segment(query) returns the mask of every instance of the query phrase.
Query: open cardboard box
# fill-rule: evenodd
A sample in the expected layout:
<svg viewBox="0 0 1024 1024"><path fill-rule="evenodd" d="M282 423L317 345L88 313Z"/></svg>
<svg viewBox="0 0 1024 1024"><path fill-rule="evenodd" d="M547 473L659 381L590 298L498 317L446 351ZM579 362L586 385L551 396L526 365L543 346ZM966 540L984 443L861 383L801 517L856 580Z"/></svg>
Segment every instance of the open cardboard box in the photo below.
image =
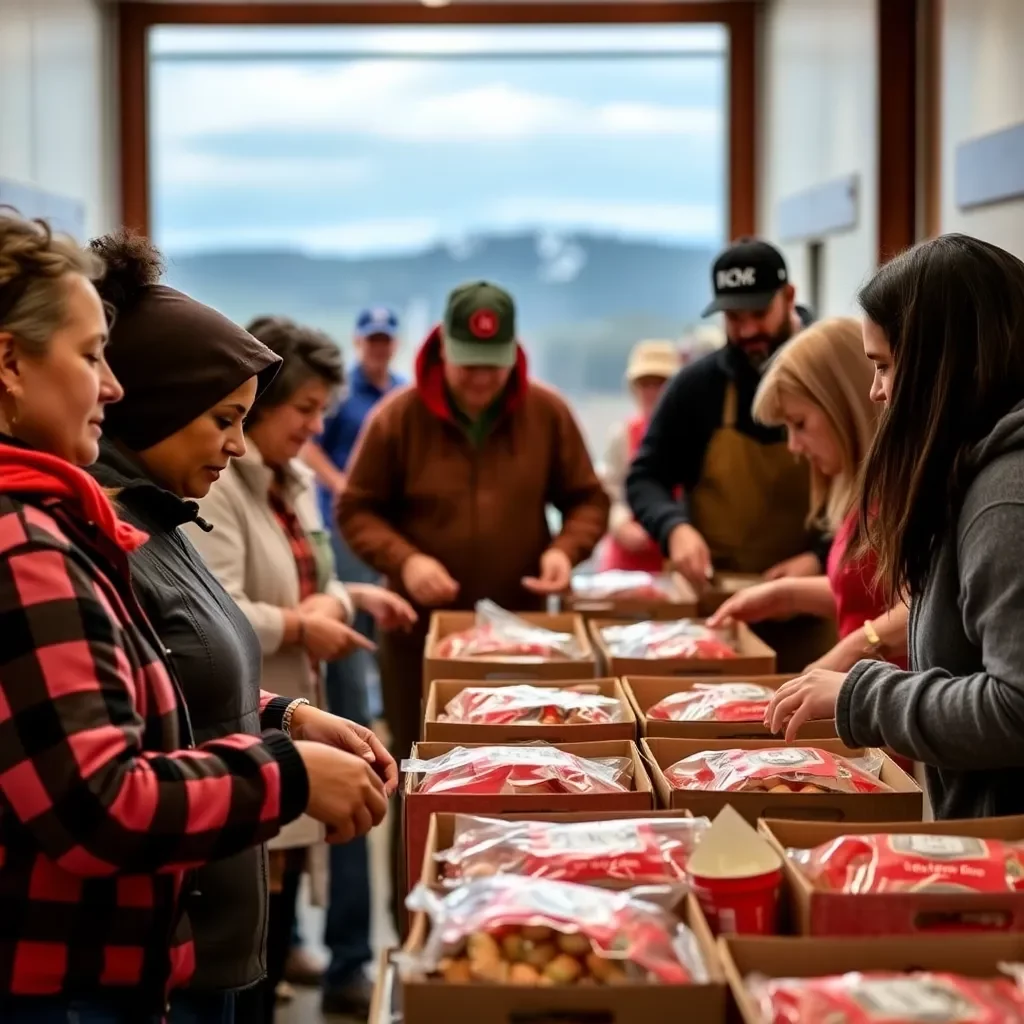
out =
<svg viewBox="0 0 1024 1024"><path fill-rule="evenodd" d="M1024 842L1024 816L934 822L834 823L761 820L758 827L783 855L791 923L800 934L817 936L892 935L925 935L940 933L962 939L969 930L971 943L979 932L1024 932L1024 892L1006 892L986 894L963 892L925 892L851 895L815 889L800 868L784 855L788 848L811 849L844 835L888 833L898 835L953 836ZM963 850L949 853L963 856Z"/></svg>
<svg viewBox="0 0 1024 1024"><path fill-rule="evenodd" d="M670 593L660 600L653 598L621 598L593 599L577 596L571 593L561 600L565 609L582 614L586 620L598 617L605 618L635 620L672 620L696 616L698 612L698 597L691 585L679 573L670 573L665 576Z"/></svg>
<svg viewBox="0 0 1024 1024"><path fill-rule="evenodd" d="M430 685L426 702L423 732L424 740L459 743L509 743L540 740L554 743L636 739L637 716L620 682L613 678L554 681L532 684L561 689L583 684L596 689L597 694L619 700L622 721L603 724L483 724L440 721L438 717L453 698L469 687L496 688L515 684L502 680L436 680Z"/></svg>
<svg viewBox="0 0 1024 1024"><path fill-rule="evenodd" d="M397 977L397 969L392 962L392 956L396 951L394 947L384 947L377 958L376 973L367 1024L393 1024L400 1013L397 997L398 992Z"/></svg>
<svg viewBox="0 0 1024 1024"><path fill-rule="evenodd" d="M969 943L952 942L948 939L922 938L909 943L903 938L837 939L807 938L735 937L719 940L719 951L732 996L743 1024L766 1024L748 990L745 979L754 974L770 978L817 977L860 971L934 971L980 978L1007 977L999 969L999 964L1024 960L1024 935L1013 936L973 936Z"/></svg>
<svg viewBox="0 0 1024 1024"><path fill-rule="evenodd" d="M847 748L841 741L824 739L798 744L787 744L781 740L696 740L653 737L641 741L641 750L648 764L661 807L674 808L687 807L693 814L714 817L726 804L730 804L753 825L761 817L859 822L921 821L923 810L923 793L914 780L905 773L885 754L880 777L893 791L873 794L804 794L678 790L669 785L664 772L679 760L708 750L777 748L798 745L807 745L850 758L862 757L864 750Z"/></svg>
<svg viewBox="0 0 1024 1024"><path fill-rule="evenodd" d="M763 582L765 578L758 574L736 573L715 573L708 587L698 597L698 614L705 617L712 615L727 600L740 591Z"/></svg>
<svg viewBox="0 0 1024 1024"><path fill-rule="evenodd" d="M622 677L637 676L727 676L731 677L773 675L776 669L776 653L756 636L745 623L735 623L718 631L737 649L737 657L724 659L681 658L667 659L626 658L613 655L602 635L602 629L614 626L630 625L629 620L593 619L588 624L592 641L603 671L610 676Z"/></svg>
<svg viewBox="0 0 1024 1024"><path fill-rule="evenodd" d="M403 832L405 843L407 881L419 877L426 847L430 818L433 813L463 813L490 816L511 813L531 815L537 812L566 812L647 811L655 808L654 792L644 763L635 744L630 741L621 740L587 743L555 744L551 745L583 758L625 757L632 761L633 773L629 790L624 792L580 794L502 794L494 795L450 793L424 794L416 792L420 777L407 772L402 779L403 809ZM413 746L412 757L432 760L459 746L487 746L492 744L470 744L422 742Z"/></svg>
<svg viewBox="0 0 1024 1024"><path fill-rule="evenodd" d="M687 810L647 810L626 812L563 812L504 814L479 814L478 817L513 821L519 820L572 823L577 822L600 822L613 820L663 818L692 820L693 816ZM451 847L454 841L456 821L459 815L452 813L431 814L420 882L429 887L439 889L444 888L441 865L436 858L438 853ZM608 878L599 883L591 882L585 883L616 890L634 888L638 883Z"/></svg>
<svg viewBox="0 0 1024 1024"><path fill-rule="evenodd" d="M432 613L425 645L423 693L426 697L431 682L438 679L451 680L551 681L588 679L598 676L596 657L582 617L574 613L515 612L517 616L533 624L555 632L574 635L580 648L581 657L573 659L534 660L498 657L460 658L439 658L435 653L439 643L449 635L473 628L477 620L475 611L441 611Z"/></svg>
<svg viewBox="0 0 1024 1024"><path fill-rule="evenodd" d="M461 1020L482 1024L639 1024L675 1019L711 1024L726 1024L726 989L715 942L695 900L688 895L678 913L692 931L708 975L707 983L683 986L648 984L633 984L614 987L573 985L538 987L489 984L455 984L406 972L401 979L404 1024L431 1024ZM424 914L415 914L405 952L414 953L423 947L429 933L429 922Z"/></svg>
<svg viewBox="0 0 1024 1024"><path fill-rule="evenodd" d="M641 736L698 739L768 739L774 736L761 722L684 722L648 719L647 712L651 706L674 694L691 690L698 684L751 683L775 689L792 679L792 674L791 675L737 676L670 677L632 676L624 678L622 685L638 719ZM834 720L807 722L800 730L800 737L805 740L820 738L837 738Z"/></svg>

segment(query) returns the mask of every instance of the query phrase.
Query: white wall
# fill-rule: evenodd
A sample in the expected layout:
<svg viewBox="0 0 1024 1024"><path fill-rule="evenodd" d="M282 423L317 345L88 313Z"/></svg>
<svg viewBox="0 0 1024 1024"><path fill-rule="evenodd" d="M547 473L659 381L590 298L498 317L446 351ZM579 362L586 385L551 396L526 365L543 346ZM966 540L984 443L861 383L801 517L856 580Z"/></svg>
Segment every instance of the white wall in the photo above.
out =
<svg viewBox="0 0 1024 1024"><path fill-rule="evenodd" d="M959 143L1024 121L1024 0L944 0L941 59L942 93L941 137L942 157L942 231L960 231L986 239L1024 258L1024 199L968 211L958 210L954 198L955 150Z"/></svg>
<svg viewBox="0 0 1024 1024"><path fill-rule="evenodd" d="M0 0L0 177L83 201L86 206L86 226L90 235L109 229L117 222L116 179L111 78L114 63L111 42L112 8L93 0Z"/></svg>
<svg viewBox="0 0 1024 1024"><path fill-rule="evenodd" d="M772 240L778 237L776 218L779 199L854 172L860 175L859 225L853 231L828 237L823 252L820 315L835 315L856 311L855 294L877 262L876 0L768 0L762 24L763 103L760 113L760 165L759 224L761 233ZM798 292L807 295L806 247L783 246Z"/></svg>

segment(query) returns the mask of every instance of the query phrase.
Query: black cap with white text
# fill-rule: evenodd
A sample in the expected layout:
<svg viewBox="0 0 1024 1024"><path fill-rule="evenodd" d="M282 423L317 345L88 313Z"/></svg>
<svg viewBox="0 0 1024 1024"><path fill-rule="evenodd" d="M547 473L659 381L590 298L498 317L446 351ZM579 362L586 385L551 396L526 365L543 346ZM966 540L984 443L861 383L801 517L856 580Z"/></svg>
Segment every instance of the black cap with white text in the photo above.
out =
<svg viewBox="0 0 1024 1024"><path fill-rule="evenodd" d="M769 243L756 238L743 238L732 244L717 257L712 267L712 284L715 298L703 312L703 316L726 311L755 311L767 308L776 294L789 282L787 265L780 251Z"/></svg>

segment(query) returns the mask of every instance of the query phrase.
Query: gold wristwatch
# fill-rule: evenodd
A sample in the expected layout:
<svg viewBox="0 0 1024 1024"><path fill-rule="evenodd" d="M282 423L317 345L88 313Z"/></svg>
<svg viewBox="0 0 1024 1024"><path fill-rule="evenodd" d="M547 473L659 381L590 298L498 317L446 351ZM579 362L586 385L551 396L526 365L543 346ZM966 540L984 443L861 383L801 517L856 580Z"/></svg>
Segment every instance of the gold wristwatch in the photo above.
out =
<svg viewBox="0 0 1024 1024"><path fill-rule="evenodd" d="M863 623L863 630L867 640L867 644L864 649L865 653L871 658L884 659L883 641L874 626L872 621L868 620Z"/></svg>

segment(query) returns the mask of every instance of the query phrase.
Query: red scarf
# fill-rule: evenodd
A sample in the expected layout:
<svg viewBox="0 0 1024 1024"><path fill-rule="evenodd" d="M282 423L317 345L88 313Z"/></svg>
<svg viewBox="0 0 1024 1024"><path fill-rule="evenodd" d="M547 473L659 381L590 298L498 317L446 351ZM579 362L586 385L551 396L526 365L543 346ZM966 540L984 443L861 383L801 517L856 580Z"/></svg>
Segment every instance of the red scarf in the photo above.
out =
<svg viewBox="0 0 1024 1024"><path fill-rule="evenodd" d="M124 552L132 552L148 540L148 535L118 518L113 505L101 487L89 474L57 456L33 450L0 443L0 493L35 495L73 503L81 517L95 526Z"/></svg>

